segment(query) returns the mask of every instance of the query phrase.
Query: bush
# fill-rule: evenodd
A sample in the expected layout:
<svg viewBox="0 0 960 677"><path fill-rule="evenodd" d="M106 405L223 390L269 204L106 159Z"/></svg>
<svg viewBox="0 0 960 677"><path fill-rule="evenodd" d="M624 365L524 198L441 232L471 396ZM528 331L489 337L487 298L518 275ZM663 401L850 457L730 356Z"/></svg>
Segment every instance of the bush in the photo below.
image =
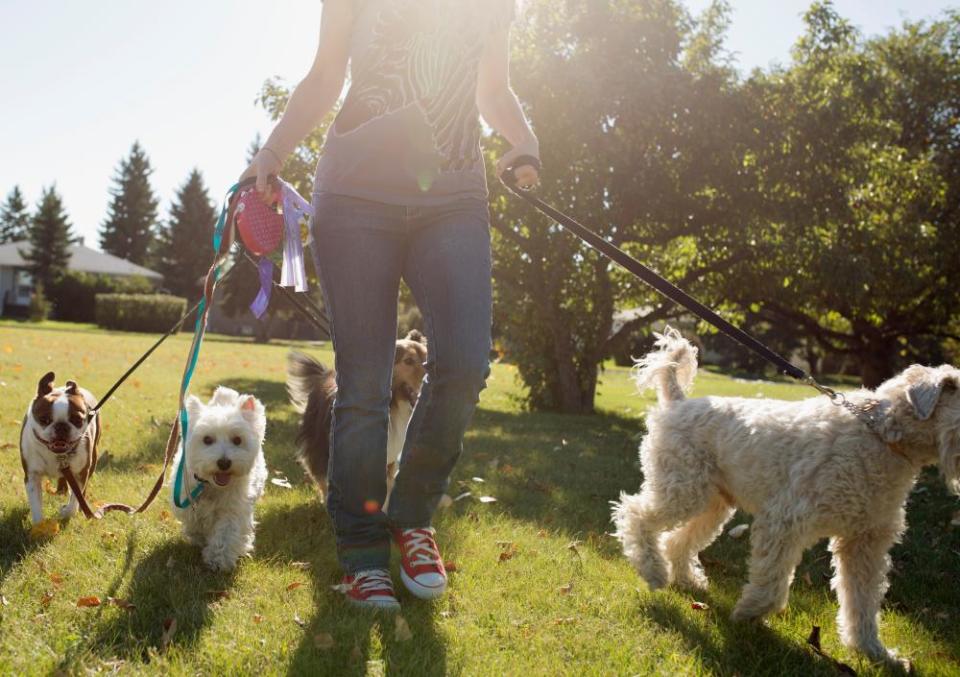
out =
<svg viewBox="0 0 960 677"><path fill-rule="evenodd" d="M29 320L32 322L40 322L45 320L49 317L50 311L50 304L45 295L42 283L38 282L31 297L28 313Z"/></svg>
<svg viewBox="0 0 960 677"><path fill-rule="evenodd" d="M57 319L73 322L94 322L96 317L96 295L101 294L148 294L153 292L153 286L147 278L137 276L129 277L120 277L71 271L60 276L50 290L50 297L56 310Z"/></svg>
<svg viewBox="0 0 960 677"><path fill-rule="evenodd" d="M102 328L115 330L156 333L166 332L173 324L177 322L187 309L187 299L164 295L126 294L96 294L96 323Z"/></svg>

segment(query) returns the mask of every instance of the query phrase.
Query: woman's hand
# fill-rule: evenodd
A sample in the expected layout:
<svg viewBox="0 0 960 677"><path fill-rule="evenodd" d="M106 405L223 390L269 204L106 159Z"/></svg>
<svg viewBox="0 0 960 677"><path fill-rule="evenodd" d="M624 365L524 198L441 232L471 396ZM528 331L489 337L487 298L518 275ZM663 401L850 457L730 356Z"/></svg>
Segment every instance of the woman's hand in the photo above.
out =
<svg viewBox="0 0 960 677"><path fill-rule="evenodd" d="M273 187L268 177L278 175L282 166L282 162L278 154L265 146L257 152L246 171L240 176L240 181L252 178L256 178L256 189L267 204L274 203Z"/></svg>
<svg viewBox="0 0 960 677"><path fill-rule="evenodd" d="M527 142L514 147L500 158L497 164L497 175L502 176L514 163L517 159L523 156L531 156L539 159L540 155L538 141L534 138ZM534 188L539 183L539 171L535 166L527 164L515 168L514 172L517 185L520 189L527 190Z"/></svg>

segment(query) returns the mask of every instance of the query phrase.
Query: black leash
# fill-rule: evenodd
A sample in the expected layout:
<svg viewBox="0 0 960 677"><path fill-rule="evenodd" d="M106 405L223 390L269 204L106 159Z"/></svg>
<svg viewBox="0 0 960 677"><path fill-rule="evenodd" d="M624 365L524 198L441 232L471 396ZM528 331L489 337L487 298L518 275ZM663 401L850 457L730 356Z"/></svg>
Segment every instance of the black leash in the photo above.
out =
<svg viewBox="0 0 960 677"><path fill-rule="evenodd" d="M99 399L95 407L89 412L88 417L92 418L119 388L166 340L180 329L185 321L195 312L197 311L202 301L201 299L185 312L175 324L165 333L130 367L109 389L103 397ZM221 277L220 281L226 280L234 271L234 266Z"/></svg>
<svg viewBox="0 0 960 677"><path fill-rule="evenodd" d="M565 214L546 203L530 191L518 187L515 170L524 166L531 166L540 171L540 161L532 156L521 156L500 176L501 180L510 191L530 204L536 209L558 223L605 256L618 264L661 294L710 324L731 338L776 366L780 372L807 383L833 398L837 395L834 391L819 385L805 372L743 330L730 323L710 308L697 300L622 250Z"/></svg>
<svg viewBox="0 0 960 677"><path fill-rule="evenodd" d="M314 299L307 294L298 294L283 286L271 279L272 287L281 293L290 303L296 307L307 320L323 333L329 336L330 332L329 320L324 310L318 305ZM257 262L245 249L241 248L243 258L255 271L259 271Z"/></svg>

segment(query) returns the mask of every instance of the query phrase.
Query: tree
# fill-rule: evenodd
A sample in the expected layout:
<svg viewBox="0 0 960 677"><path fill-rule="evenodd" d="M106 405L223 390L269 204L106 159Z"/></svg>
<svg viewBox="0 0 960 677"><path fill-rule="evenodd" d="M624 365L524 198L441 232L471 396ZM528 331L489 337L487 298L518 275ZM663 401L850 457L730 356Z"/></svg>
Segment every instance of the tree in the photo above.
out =
<svg viewBox="0 0 960 677"><path fill-rule="evenodd" d="M14 186L8 195L4 203L0 208L0 244L26 240L29 234L30 218L27 209L27 205L18 186Z"/></svg>
<svg viewBox="0 0 960 677"><path fill-rule="evenodd" d="M721 38L728 8L717 2L697 23L677 3L666 0L621 3L593 0L578 3L535 0L527 4L527 18L515 43L513 81L522 101L527 104L544 152L543 198L574 215L612 242L656 267L675 282L711 292L710 278L750 251L736 246L739 229L735 209L740 184L726 179L737 174L737 144L744 131L734 71L722 60ZM503 344L528 389L528 406L572 413L592 412L601 363L619 341L638 327L671 316L677 309L517 200L507 197L492 178L495 268L495 322ZM612 334L614 309L641 306L650 310Z"/></svg>
<svg viewBox="0 0 960 677"><path fill-rule="evenodd" d="M826 3L815 3L805 15L807 30L795 47L790 68L755 74L744 87L745 97L753 103L756 131L743 165L760 199L742 201L745 237L768 242L765 256L749 260L728 281L726 294L768 319L814 338L824 352L851 356L858 361L864 385L874 387L908 361L938 359L930 344L952 335L950 324L960 313L960 298L952 284L960 275L960 81L960 13L951 13L932 23L909 23L886 35L866 41Z"/></svg>
<svg viewBox="0 0 960 677"><path fill-rule="evenodd" d="M43 191L32 221L29 237L30 249L20 251L21 255L27 263L36 286L41 284L47 291L52 288L59 277L66 272L70 256L69 247L75 240L62 201L53 185Z"/></svg>
<svg viewBox="0 0 960 677"><path fill-rule="evenodd" d="M142 146L135 141L128 157L122 160L113 179L114 185L110 192L112 197L107 218L100 229L100 244L104 251L141 265L146 264L154 237L157 220L158 201L148 181L153 170Z"/></svg>
<svg viewBox="0 0 960 677"><path fill-rule="evenodd" d="M156 269L163 274L166 288L176 295L190 299L198 297L201 291L201 282L213 259L212 235L218 214L199 171L194 169L179 189L171 206L168 221L158 229L153 258Z"/></svg>

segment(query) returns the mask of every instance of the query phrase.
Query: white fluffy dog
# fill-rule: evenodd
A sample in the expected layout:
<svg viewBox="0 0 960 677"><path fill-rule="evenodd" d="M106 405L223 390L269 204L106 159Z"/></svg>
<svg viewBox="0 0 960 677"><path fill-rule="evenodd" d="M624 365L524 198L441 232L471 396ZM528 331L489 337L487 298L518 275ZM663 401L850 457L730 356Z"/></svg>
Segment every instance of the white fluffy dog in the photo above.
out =
<svg viewBox="0 0 960 677"><path fill-rule="evenodd" d="M262 451L266 425L264 406L253 395L241 395L230 388L218 387L209 403L205 405L192 394L186 401L189 423L186 446L187 462L184 470L185 492L191 492L200 482L205 485L199 496L183 509L172 507L182 525L184 537L190 542L202 548L203 561L213 570L231 571L240 557L249 554L254 547L254 504L263 493L268 473ZM174 468L178 467L181 451L174 460Z"/></svg>
<svg viewBox="0 0 960 677"><path fill-rule="evenodd" d="M616 533L629 560L653 590L672 583L703 589L708 583L696 555L714 540L737 507L753 514L749 579L733 612L734 620L754 619L783 609L801 552L821 538L829 536L835 574L832 583L840 602L838 625L843 642L875 660L896 659L878 640L878 612L887 587L888 551L906 529L904 503L922 466L938 463L950 489L960 494L960 370L945 365L936 369L914 365L872 392L864 390L846 395L849 402L874 408L876 421L868 426L863 418L821 396L798 402L715 397L684 399L697 372L696 349L669 327L653 352L638 363L635 377L640 388L656 387L659 403L647 416L648 433L639 449L644 479L639 495L623 494L613 510Z"/></svg>

